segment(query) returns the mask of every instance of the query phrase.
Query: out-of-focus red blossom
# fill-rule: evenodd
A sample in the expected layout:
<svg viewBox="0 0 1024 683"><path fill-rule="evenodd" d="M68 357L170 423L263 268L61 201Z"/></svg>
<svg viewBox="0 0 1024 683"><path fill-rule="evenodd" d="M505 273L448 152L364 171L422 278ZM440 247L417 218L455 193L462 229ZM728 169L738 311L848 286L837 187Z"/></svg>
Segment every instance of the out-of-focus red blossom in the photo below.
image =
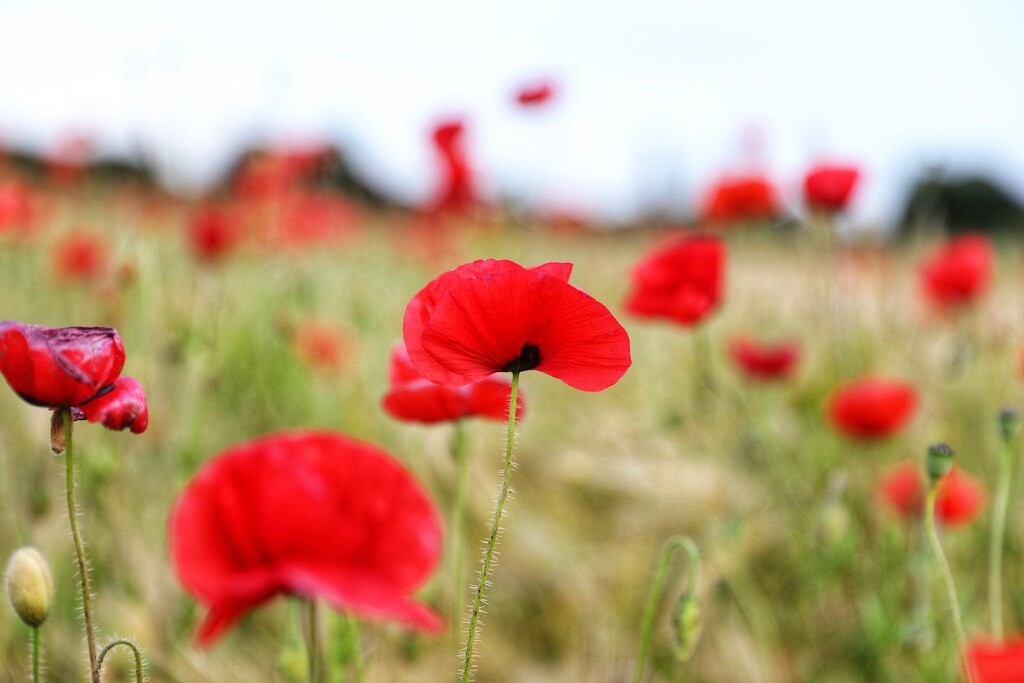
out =
<svg viewBox="0 0 1024 683"><path fill-rule="evenodd" d="M968 524L976 518L985 503L985 490L978 481L954 467L938 484L935 512L937 520L946 526L958 526ZM923 514L927 492L923 470L919 462L909 461L895 466L883 475L879 483L879 491L885 503L902 517L915 518Z"/></svg>
<svg viewBox="0 0 1024 683"><path fill-rule="evenodd" d="M332 371L337 371L345 365L350 352L349 343L342 335L340 331L334 326L318 320L306 320L300 324L295 333L294 345L296 353L303 362L311 368Z"/></svg>
<svg viewBox="0 0 1024 683"><path fill-rule="evenodd" d="M695 325L711 314L717 307L723 294L726 251L723 242L713 236L685 236L650 254L637 263L632 272L633 287L624 304L630 313L643 317L667 318L684 325Z"/></svg>
<svg viewBox="0 0 1024 683"><path fill-rule="evenodd" d="M277 236L280 241L289 246L303 246L337 241L350 232L357 221L356 211L351 204L341 197L329 193L300 190L293 193L284 201Z"/></svg>
<svg viewBox="0 0 1024 683"><path fill-rule="evenodd" d="M109 263L108 246L105 240L97 234L87 233L77 233L63 238L55 245L53 257L53 267L57 276L68 281L88 282L96 280L106 272Z"/></svg>
<svg viewBox="0 0 1024 683"><path fill-rule="evenodd" d="M978 299L987 289L991 279L994 257L994 250L989 238L979 234L968 234L953 239L936 251L921 264L920 275L923 293L929 301L941 308L951 308L969 305Z"/></svg>
<svg viewBox="0 0 1024 683"><path fill-rule="evenodd" d="M233 192L241 199L249 201L261 201L281 199L291 192L305 187L314 180L314 175L330 153L330 147L324 143L312 142L282 146L278 148L251 154L243 163L233 183Z"/></svg>
<svg viewBox="0 0 1024 683"><path fill-rule="evenodd" d="M437 162L438 186L434 197L427 208L434 213L461 214L473 208L476 203L476 195L474 187L474 172L469 162L464 143L465 125L463 121L456 119L439 123L433 130L432 139L436 154Z"/></svg>
<svg viewBox="0 0 1024 683"><path fill-rule="evenodd" d="M125 360L123 344L115 329L104 327L74 327L54 328L23 324L15 321L0 322L0 370L11 388L24 400L34 405L53 408L77 408L76 418L99 422L111 429L129 428L136 433L142 433L148 425L148 406L141 385L130 377L119 378Z"/></svg>
<svg viewBox="0 0 1024 683"><path fill-rule="evenodd" d="M706 197L701 212L702 221L724 225L747 222L770 220L779 215L780 211L776 188L768 179L759 175L727 177L711 188Z"/></svg>
<svg viewBox="0 0 1024 683"><path fill-rule="evenodd" d="M974 639L968 643L966 656L971 673L972 683L1020 683L1024 678L1024 636L1017 636L1003 642Z"/></svg>
<svg viewBox="0 0 1024 683"><path fill-rule="evenodd" d="M477 260L440 275L415 295L406 308L403 321L404 340L412 362L428 381L460 387L498 372L518 372L535 369L552 376L579 390L601 391L618 381L631 364L629 339L626 332L604 305L568 283L572 267L571 263L550 263L528 269L508 260Z"/></svg>
<svg viewBox="0 0 1024 683"><path fill-rule="evenodd" d="M237 249L243 236L242 227L237 217L225 208L210 205L201 207L194 213L189 222L187 235L189 248L193 255L202 262L211 263L221 260Z"/></svg>
<svg viewBox="0 0 1024 683"><path fill-rule="evenodd" d="M839 432L848 437L860 440L873 440L885 438L899 431L911 418L916 410L918 402L916 391L905 382L875 377L866 377L845 383L834 392L829 402L827 410L830 422Z"/></svg>
<svg viewBox="0 0 1024 683"><path fill-rule="evenodd" d="M860 171L856 166L834 165L822 164L811 169L804 178L804 201L809 208L830 213L842 212L847 206L860 176Z"/></svg>
<svg viewBox="0 0 1024 683"><path fill-rule="evenodd" d="M0 233L14 230L26 232L33 226L34 214L32 195L24 184L15 180L0 183Z"/></svg>
<svg viewBox="0 0 1024 683"><path fill-rule="evenodd" d="M93 153L93 142L89 137L83 134L71 134L60 140L57 146L47 160L51 178L58 183L70 183L78 181L82 176Z"/></svg>
<svg viewBox="0 0 1024 683"><path fill-rule="evenodd" d="M521 87L516 91L515 98L516 103L520 106L529 108L543 106L552 100L555 94L555 85L549 80L542 80L537 82L528 84Z"/></svg>
<svg viewBox="0 0 1024 683"><path fill-rule="evenodd" d="M764 343L742 335L732 340L729 345L729 351L738 368L749 378L760 380L772 380L787 378L794 369L799 359L800 347L795 341L782 341L774 343Z"/></svg>
<svg viewBox="0 0 1024 683"><path fill-rule="evenodd" d="M480 417L501 421L508 421L511 385L509 378L497 375L492 375L466 385L453 387L433 383L423 377L412 362L404 345L399 343L392 351L389 374L390 387L382 402L384 409L393 417L400 420L424 423L433 423L458 420L469 417ZM525 397L521 390L517 395L516 420L522 419L525 409Z"/></svg>
<svg viewBox="0 0 1024 683"><path fill-rule="evenodd" d="M209 610L196 635L198 643L209 645L243 616L280 593L324 600L336 610L368 619L395 620L420 630L439 631L443 624L437 614L411 597L436 568L442 545L440 516L426 492L394 458L375 447L332 432L282 432L229 448L207 462L179 496L169 519L170 555L182 585Z"/></svg>

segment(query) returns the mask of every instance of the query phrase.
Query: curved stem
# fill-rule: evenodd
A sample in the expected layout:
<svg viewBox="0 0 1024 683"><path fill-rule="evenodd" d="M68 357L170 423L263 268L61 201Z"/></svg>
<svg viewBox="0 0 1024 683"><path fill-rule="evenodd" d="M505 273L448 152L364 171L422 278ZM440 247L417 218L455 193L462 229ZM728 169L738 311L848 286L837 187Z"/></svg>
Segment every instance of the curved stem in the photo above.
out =
<svg viewBox="0 0 1024 683"><path fill-rule="evenodd" d="M100 676L91 608L91 597L88 566L77 520L77 509L75 499L75 489L72 434L73 424L71 408L59 408L64 425L65 435L66 491L68 513L71 531L74 543L81 584L82 609L85 625L92 683L100 683Z"/></svg>
<svg viewBox="0 0 1024 683"><path fill-rule="evenodd" d="M488 537L475 590L464 651L461 678L463 683L471 681L474 650L478 634L480 615L484 601L484 596L494 559L495 549L504 507L510 491L510 478L513 465L513 451L515 434L516 412L520 372L516 371L512 375L510 395L509 420L506 443L506 449L501 488L492 518Z"/></svg>
<svg viewBox="0 0 1024 683"><path fill-rule="evenodd" d="M465 425L463 420L458 420L454 423L451 444L451 451L456 467L456 486L452 512L450 538L450 554L452 567L453 593L453 607L452 614L461 615L464 608L462 584L463 580L462 555L464 518L468 484L468 460L465 445ZM453 641L458 642L460 623L458 619L452 619Z"/></svg>
<svg viewBox="0 0 1024 683"><path fill-rule="evenodd" d="M664 544L660 552L650 590L647 597L642 625L639 651L634 671L633 683L641 683L651 639L656 612L664 581L673 552L678 548L686 549L689 561L686 591L692 594L695 589L699 570L700 554L695 544L688 536L673 536Z"/></svg>
<svg viewBox="0 0 1024 683"><path fill-rule="evenodd" d="M997 642L1002 642L1003 636L1001 569L1003 544L1012 472L1012 458L1010 444L1004 441L1001 455L998 486L994 508L990 539L989 568L988 578L989 584L989 602L990 632Z"/></svg>
<svg viewBox="0 0 1024 683"><path fill-rule="evenodd" d="M100 651L98 659L98 673L102 671L104 660L107 654L115 647L119 645L127 647L132 651L135 663L135 675L136 683L143 683L143 666L141 652L135 643L130 640L124 638L120 638L111 641Z"/></svg>
<svg viewBox="0 0 1024 683"><path fill-rule="evenodd" d="M927 532L933 553L940 568L940 572L943 578L948 599L962 667L968 683L973 683L970 666L966 654L966 639L962 622L962 618L954 582L950 568L941 546L935 524L935 504L937 492L937 482L933 482L928 493L925 514Z"/></svg>
<svg viewBox="0 0 1024 683"><path fill-rule="evenodd" d="M361 655L361 651L359 643L359 625L357 620L350 612L345 615L347 627L347 633L349 641L349 650L356 674L356 683L362 683L365 678L365 666Z"/></svg>
<svg viewBox="0 0 1024 683"><path fill-rule="evenodd" d="M32 679L33 683L41 683L40 672L40 627L37 626L32 628Z"/></svg>

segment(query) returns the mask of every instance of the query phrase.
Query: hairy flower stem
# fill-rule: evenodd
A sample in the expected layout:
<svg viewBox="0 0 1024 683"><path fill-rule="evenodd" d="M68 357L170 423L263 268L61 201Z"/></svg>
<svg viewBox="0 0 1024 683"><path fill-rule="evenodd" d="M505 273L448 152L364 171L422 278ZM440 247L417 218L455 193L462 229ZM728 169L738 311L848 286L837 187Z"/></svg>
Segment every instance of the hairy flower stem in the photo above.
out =
<svg viewBox="0 0 1024 683"><path fill-rule="evenodd" d="M700 556L699 551L694 543L689 537L680 535L669 538L661 549L644 610L639 649L634 670L633 683L640 683L642 680L651 639L659 600L666 575L673 552L678 548L683 548L687 553L689 561L686 592L692 595L695 589L699 570Z"/></svg>
<svg viewBox="0 0 1024 683"><path fill-rule="evenodd" d="M124 638L120 638L111 641L100 651L98 659L98 667L101 672L104 660L109 652L115 647L120 645L129 648L132 652L134 658L136 683L143 683L143 665L141 653L137 645L130 640Z"/></svg>
<svg viewBox="0 0 1024 683"><path fill-rule="evenodd" d="M77 520L77 509L75 499L75 489L72 434L73 420L70 408L59 408L64 426L65 436L66 488L68 515L75 548L81 583L82 610L84 618L90 665L91 683L100 683L100 676L91 607L91 597L88 566Z"/></svg>
<svg viewBox="0 0 1024 683"><path fill-rule="evenodd" d="M1009 439L1005 439L1002 448L996 498L993 513L993 521L991 526L988 581L989 585L989 611L991 636L1001 643L1004 636L1002 613L1002 584L1001 575L1002 553L1012 473L1012 455Z"/></svg>
<svg viewBox="0 0 1024 683"><path fill-rule="evenodd" d="M509 417L502 485L492 518L488 537L475 590L464 651L461 677L462 683L467 683L471 680L474 651L479 627L479 619L484 601L484 596L495 555L495 549L504 507L510 491L510 478L513 465L513 454L520 371L512 373L509 409Z"/></svg>
<svg viewBox="0 0 1024 683"><path fill-rule="evenodd" d="M465 446L466 437L464 420L458 420L454 423L451 441L451 451L456 467L456 487L452 510L450 538L450 555L452 567L453 589L453 607L452 614L459 615L463 613L464 605L462 557L464 516L468 485L468 459ZM458 643L460 631L459 619L452 619L452 640Z"/></svg>
<svg viewBox="0 0 1024 683"><path fill-rule="evenodd" d="M944 581L959 654L964 674L968 683L974 683L966 653L966 640L961 613L951 570L940 543L935 523L935 504L937 493L937 481L933 481L927 497L925 515L928 536L932 550Z"/></svg>
<svg viewBox="0 0 1024 683"><path fill-rule="evenodd" d="M41 683L40 670L40 627L36 626L32 628L32 679L33 683Z"/></svg>

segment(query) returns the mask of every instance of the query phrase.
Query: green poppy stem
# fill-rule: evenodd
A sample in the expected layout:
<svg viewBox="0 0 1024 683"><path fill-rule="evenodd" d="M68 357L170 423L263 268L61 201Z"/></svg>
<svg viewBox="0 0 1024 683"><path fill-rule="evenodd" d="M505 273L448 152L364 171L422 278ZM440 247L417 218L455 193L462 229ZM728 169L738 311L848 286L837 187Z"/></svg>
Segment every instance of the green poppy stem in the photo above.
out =
<svg viewBox="0 0 1024 683"><path fill-rule="evenodd" d="M356 678L355 676L356 683L362 683L365 679L365 666L362 659L359 641L359 625L357 619L350 612L345 615L350 656L355 670Z"/></svg>
<svg viewBox="0 0 1024 683"><path fill-rule="evenodd" d="M98 667L101 672L104 660L108 653L115 647L120 645L129 648L133 654L135 666L135 675L136 683L143 683L144 678L143 671L143 665L141 653L137 645L130 640L123 638L119 638L110 642L100 651L98 659Z"/></svg>
<svg viewBox="0 0 1024 683"><path fill-rule="evenodd" d="M33 683L41 683L40 670L40 651L41 647L40 640L40 633L41 629L38 625L32 628L32 679Z"/></svg>
<svg viewBox="0 0 1024 683"><path fill-rule="evenodd" d="M510 478L513 467L513 454L520 371L515 371L512 375L508 426L505 457L501 488L492 518L488 537L475 590L464 651L461 678L463 683L471 681L474 652L479 632L479 620L484 600L484 596L494 560L496 543L505 504L511 489Z"/></svg>
<svg viewBox="0 0 1024 683"><path fill-rule="evenodd" d="M995 641L1002 642L1004 636L1002 612L1002 581L1001 576L1002 554L1012 474L1012 456L1010 439L1004 438L1001 454L997 490L993 513L993 519L990 534L989 571L988 570L990 631Z"/></svg>
<svg viewBox="0 0 1024 683"><path fill-rule="evenodd" d="M307 671L309 683L320 683L321 677L321 655L319 617L319 610L315 599L307 599L305 605L306 627L305 631L307 648Z"/></svg>
<svg viewBox="0 0 1024 683"><path fill-rule="evenodd" d="M456 465L456 487L452 510L450 537L450 555L452 567L453 604L452 615L462 615L464 607L463 576L463 531L466 501L468 488L468 459L465 446L466 436L464 420L456 420L453 426L451 445L451 453ZM458 642L460 633L460 622L457 618L452 620L452 633L453 641Z"/></svg>
<svg viewBox="0 0 1024 683"><path fill-rule="evenodd" d="M929 541L945 585L959 654L966 679L968 683L973 683L969 664L967 659L966 640L961 613L951 570L940 543L935 522L935 503L937 495L938 479L934 479L931 484L926 502L925 519Z"/></svg>

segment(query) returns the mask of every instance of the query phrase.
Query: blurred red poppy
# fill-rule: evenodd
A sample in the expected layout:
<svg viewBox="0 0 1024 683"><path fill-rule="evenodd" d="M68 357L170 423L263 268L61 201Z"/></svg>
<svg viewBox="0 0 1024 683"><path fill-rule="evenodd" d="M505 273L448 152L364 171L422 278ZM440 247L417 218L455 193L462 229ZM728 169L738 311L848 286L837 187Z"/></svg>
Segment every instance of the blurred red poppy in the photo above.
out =
<svg viewBox="0 0 1024 683"><path fill-rule="evenodd" d="M89 233L79 233L64 237L55 246L53 257L54 270L58 277L70 281L87 282L95 280L104 274L109 264L108 246L105 240L98 235Z"/></svg>
<svg viewBox="0 0 1024 683"><path fill-rule="evenodd" d="M53 180L60 183L70 183L78 181L84 173L87 165L93 154L94 143L87 135L79 133L73 133L62 138L47 160L49 170Z"/></svg>
<svg viewBox="0 0 1024 683"><path fill-rule="evenodd" d="M859 169L853 166L827 165L823 164L812 168L804 178L804 199L807 206L812 209L832 213L843 211L847 206L860 175Z"/></svg>
<svg viewBox="0 0 1024 683"><path fill-rule="evenodd" d="M32 197L28 189L23 183L16 181L8 181L0 184L0 232L17 230L25 233L32 227L35 212L33 208Z"/></svg>
<svg viewBox="0 0 1024 683"><path fill-rule="evenodd" d="M237 217L225 209L212 205L199 208L192 217L188 225L187 239L190 250L195 257L202 262L213 263L221 260L237 248L242 238L242 229Z"/></svg>
<svg viewBox="0 0 1024 683"><path fill-rule="evenodd" d="M984 505L986 491L978 481L954 467L947 476L942 479L938 487L935 512L937 520L946 526L957 526L967 524L974 520ZM879 492L888 506L905 518L919 517L923 512L927 493L924 473L920 462L909 461L898 465L884 474L879 483Z"/></svg>
<svg viewBox="0 0 1024 683"><path fill-rule="evenodd" d="M467 156L464 145L465 124L462 120L454 119L439 123L433 131L432 138L437 155L438 167L438 187L435 195L428 208L432 213L464 213L476 204L476 196L474 186L474 173Z"/></svg>
<svg viewBox="0 0 1024 683"><path fill-rule="evenodd" d="M0 322L0 370L11 387L22 399L34 405L53 408L78 407L76 417L102 423L110 429L130 428L135 433L142 433L148 425L148 408L142 386L132 378L119 378L125 359L123 344L115 329L104 327L77 327L51 328L25 324L14 321Z"/></svg>
<svg viewBox="0 0 1024 683"><path fill-rule="evenodd" d="M384 409L393 417L400 420L425 423L433 423L458 420L469 417L480 417L501 421L508 421L511 382L508 378L497 375L492 375L466 385L453 387L433 383L423 377L412 362L404 345L399 343L392 351L389 376L391 387L382 402ZM517 395L516 419L521 419L525 410L524 394L521 389Z"/></svg>
<svg viewBox="0 0 1024 683"><path fill-rule="evenodd" d="M349 344L337 327L318 320L306 320L300 324L295 333L294 345L296 353L303 362L311 368L332 371L336 371L342 368L346 362L350 354Z"/></svg>
<svg viewBox="0 0 1024 683"><path fill-rule="evenodd" d="M378 448L331 432L296 431L278 433L231 447L205 463L176 501L169 519L170 555L181 583L209 611L195 636L200 644L209 645L247 613L280 593L324 600L333 608L362 618L396 620L415 628L438 632L443 623L433 611L411 597L432 573L439 559L443 539L438 511L424 490L398 462Z"/></svg>
<svg viewBox="0 0 1024 683"><path fill-rule="evenodd" d="M406 309L403 322L404 339L412 362L428 381L455 386L468 384L498 372L517 372L535 369L559 379L578 390L599 391L617 382L631 364L628 334L604 305L568 283L572 263L548 263L529 270L509 260L478 260L440 275L412 298Z"/></svg>
<svg viewBox="0 0 1024 683"><path fill-rule="evenodd" d="M710 315L717 307L722 296L726 253L724 244L718 239L710 236L686 236L643 258L634 268L632 273L633 287L625 303L627 310L635 315L646 317L666 318L685 325L694 325Z"/></svg>
<svg viewBox="0 0 1024 683"><path fill-rule="evenodd" d="M991 279L994 257L994 250L988 238L978 234L968 234L953 239L934 253L921 264L920 273L922 288L927 299L941 308L950 308L970 304L980 297L988 287Z"/></svg>
<svg viewBox="0 0 1024 683"><path fill-rule="evenodd" d="M874 377L867 377L846 383L836 390L829 401L828 416L833 426L844 435L854 439L865 440L881 439L896 433L910 420L916 410L918 401L915 390L904 382Z"/></svg>
<svg viewBox="0 0 1024 683"><path fill-rule="evenodd" d="M776 189L768 179L758 175L726 177L710 189L705 199L701 214L702 220L712 223L727 224L772 220L780 213Z"/></svg>
<svg viewBox="0 0 1024 683"><path fill-rule="evenodd" d="M747 377L760 380L782 379L790 375L799 360L800 348L797 343L789 341L773 343L763 343L744 336L733 339L729 346L729 352L736 364Z"/></svg>
<svg viewBox="0 0 1024 683"><path fill-rule="evenodd" d="M550 102L555 93L555 88L553 83L548 80L543 80L531 84L525 85L518 90L515 95L515 100L518 105L522 107L538 107Z"/></svg>
<svg viewBox="0 0 1024 683"><path fill-rule="evenodd" d="M331 193L308 190L298 190L293 192L283 201L281 214L276 236L277 240L289 246L303 246L326 243L338 240L350 232L357 220L356 209L344 199Z"/></svg>
<svg viewBox="0 0 1024 683"><path fill-rule="evenodd" d="M1020 683L1024 678L1024 637L1019 636L1002 642L975 639L967 644L967 657L973 683Z"/></svg>

